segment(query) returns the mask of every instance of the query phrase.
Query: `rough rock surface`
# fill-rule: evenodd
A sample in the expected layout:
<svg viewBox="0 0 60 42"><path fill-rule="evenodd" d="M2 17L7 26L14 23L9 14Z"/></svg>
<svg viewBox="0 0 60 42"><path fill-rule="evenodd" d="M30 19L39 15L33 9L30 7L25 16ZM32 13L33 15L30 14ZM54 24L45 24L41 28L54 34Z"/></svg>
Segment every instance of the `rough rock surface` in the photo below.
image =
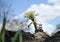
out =
<svg viewBox="0 0 60 42"><path fill-rule="evenodd" d="M52 36L45 40L44 42L60 42L60 31L59 31Z"/></svg>

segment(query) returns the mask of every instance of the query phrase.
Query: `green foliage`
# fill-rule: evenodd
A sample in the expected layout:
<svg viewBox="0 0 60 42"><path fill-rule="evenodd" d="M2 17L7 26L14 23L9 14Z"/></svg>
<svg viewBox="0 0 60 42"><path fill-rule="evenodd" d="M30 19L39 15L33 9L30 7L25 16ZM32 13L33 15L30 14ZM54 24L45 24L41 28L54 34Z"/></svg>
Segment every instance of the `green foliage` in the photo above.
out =
<svg viewBox="0 0 60 42"><path fill-rule="evenodd" d="M12 37L12 42L15 42L17 37L19 33L19 32L18 30L13 38Z"/></svg>
<svg viewBox="0 0 60 42"><path fill-rule="evenodd" d="M30 12L25 12L27 13L23 16L30 19L33 21L34 21L35 17L35 16L39 15L34 13L36 12L32 11L28 11Z"/></svg>
<svg viewBox="0 0 60 42"><path fill-rule="evenodd" d="M4 1L0 0L0 19L2 17L3 18L2 22L3 20L2 28L0 34L0 42L5 42L5 32L6 34L5 30L6 32L5 28L7 17L9 13L10 13L9 17L11 14L10 10L11 12L10 7L10 5L7 5ZM18 35L20 40L18 41L22 42L22 32L18 31L12 39L12 42L16 42L15 41L17 37ZM21 33L21 34L20 35L20 33Z"/></svg>
<svg viewBox="0 0 60 42"><path fill-rule="evenodd" d="M22 31L20 30L18 30L15 35L12 39L12 42L16 42L17 37L19 36L19 42L23 42L22 33Z"/></svg>
<svg viewBox="0 0 60 42"><path fill-rule="evenodd" d="M1 32L0 36L1 34L1 42L4 42L5 40L5 31L6 19L5 14L3 18L3 23Z"/></svg>
<svg viewBox="0 0 60 42"><path fill-rule="evenodd" d="M0 34L0 42L1 42L1 32Z"/></svg>
<svg viewBox="0 0 60 42"><path fill-rule="evenodd" d="M22 31L20 29L19 36L19 42L23 42L22 33Z"/></svg>

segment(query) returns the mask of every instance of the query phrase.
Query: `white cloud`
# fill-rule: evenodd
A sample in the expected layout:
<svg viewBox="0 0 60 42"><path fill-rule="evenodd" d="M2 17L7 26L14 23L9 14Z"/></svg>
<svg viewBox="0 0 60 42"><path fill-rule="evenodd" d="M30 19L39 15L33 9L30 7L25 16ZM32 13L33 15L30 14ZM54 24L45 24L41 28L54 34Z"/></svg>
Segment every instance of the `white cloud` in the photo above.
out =
<svg viewBox="0 0 60 42"><path fill-rule="evenodd" d="M51 36L52 34L56 29L56 27L54 25L46 23L42 23L42 28L44 31L45 32L49 35Z"/></svg>
<svg viewBox="0 0 60 42"><path fill-rule="evenodd" d="M33 24L31 24L29 28L24 31L29 32L32 34L35 33L35 29ZM30 19L27 23L28 26L32 21Z"/></svg>
<svg viewBox="0 0 60 42"><path fill-rule="evenodd" d="M27 10L23 13L14 17L15 18L19 18L23 17L25 13L32 10L39 14L39 16L36 16L36 21L41 23L42 25L43 23L43 28L44 32L46 32L51 35L55 29L53 28L56 28L54 25L47 23L47 21L55 18L59 16L60 16L60 5L53 5L53 6L46 4L42 4L36 5L38 4L33 4L27 9L29 10ZM30 30L28 31L31 32L31 30L33 31L32 32L36 31L34 30L33 29L35 28L32 26L29 28L33 27L34 28L32 29ZM28 21L28 23L29 23L29 22Z"/></svg>
<svg viewBox="0 0 60 42"><path fill-rule="evenodd" d="M51 35L55 29L54 30L55 26L54 25L47 23L47 21L55 18L59 16L60 16L60 5L53 5L53 6L46 4L42 4L36 5L38 4L33 4L28 8L29 9L24 12L24 13L17 16L18 18L23 17L23 15L27 12L32 10L39 14L39 16L36 16L36 21L42 23L43 25L43 29L45 32L49 32L47 33ZM32 27L33 27L33 26L32 25ZM34 31L35 31L35 30L34 29Z"/></svg>
<svg viewBox="0 0 60 42"><path fill-rule="evenodd" d="M56 5L60 5L60 0L48 0L49 3L54 3Z"/></svg>
<svg viewBox="0 0 60 42"><path fill-rule="evenodd" d="M48 20L53 19L58 16L60 16L60 6L55 6L57 5L52 6L44 4L36 5L38 4L33 4L32 6L31 4L31 8L30 6L27 11L33 10L34 11L39 14L39 19L43 21L47 21Z"/></svg>
<svg viewBox="0 0 60 42"><path fill-rule="evenodd" d="M27 24L24 22L20 22L18 21L16 25L16 22L12 21L14 22L8 23L7 22L5 29L7 30L14 31L23 30L28 28Z"/></svg>
<svg viewBox="0 0 60 42"><path fill-rule="evenodd" d="M23 18L24 14L27 12L32 10L39 14L39 20L46 21L52 19L53 19L58 16L60 16L60 6L58 5L51 6L46 4L42 4L36 5L38 4L33 4L27 9L29 10L27 10L23 13L12 18L16 19L19 18Z"/></svg>
<svg viewBox="0 0 60 42"><path fill-rule="evenodd" d="M34 4L32 5L28 8L29 9L24 12L24 13L32 10L39 14L39 16L36 16L36 21L37 21L43 24L43 29L46 33L47 31L49 35L50 34L51 35L55 29L53 28L56 28L54 25L47 23L47 21L55 18L59 16L60 16L60 6L59 5L55 5L53 6L45 4L41 4L37 5L38 4Z"/></svg>
<svg viewBox="0 0 60 42"><path fill-rule="evenodd" d="M17 18L19 17L15 16L11 19L19 19Z"/></svg>

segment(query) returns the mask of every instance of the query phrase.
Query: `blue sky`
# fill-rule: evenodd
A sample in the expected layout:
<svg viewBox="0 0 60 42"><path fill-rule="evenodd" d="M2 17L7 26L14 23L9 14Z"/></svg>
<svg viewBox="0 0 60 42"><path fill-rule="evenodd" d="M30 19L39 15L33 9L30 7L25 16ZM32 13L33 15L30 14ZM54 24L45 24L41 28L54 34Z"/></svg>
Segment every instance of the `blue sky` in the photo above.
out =
<svg viewBox="0 0 60 42"><path fill-rule="evenodd" d="M60 8L59 8L60 7L59 5L57 5L58 2L55 2L56 0L55 1L54 0L5 0L5 2L7 2L7 3L12 5L11 7L12 7L12 9L14 12L13 12L18 17L18 16L26 11L27 11L31 9L31 10L36 10L36 12L38 12L40 14L40 16L42 16L42 18L40 17L39 18L41 18L41 20L43 21L43 24L44 24L44 21L46 25L48 25L49 26L50 25L50 26L53 25L53 26L56 26L57 24L60 23L60 15L59 14L60 14L59 12L60 12ZM20 20L22 20L20 16ZM46 13L44 14L44 13ZM44 17L46 17L44 18ZM46 23L46 22L48 22ZM47 27L45 26L45 27ZM38 11L37 10L38 10ZM56 11L57 10L57 11ZM46 11L46 12L45 11ZM43 15L42 14L43 14ZM50 15L50 16L49 16ZM52 27L51 27L52 28ZM53 29L54 29L54 28Z"/></svg>
<svg viewBox="0 0 60 42"><path fill-rule="evenodd" d="M8 4L12 4L12 8L13 8L15 14L20 14L27 10L30 6L30 5L35 4L45 3L46 5L47 1L48 0L37 0L39 1L35 0L9 0L11 1L7 0L6 1Z"/></svg>

